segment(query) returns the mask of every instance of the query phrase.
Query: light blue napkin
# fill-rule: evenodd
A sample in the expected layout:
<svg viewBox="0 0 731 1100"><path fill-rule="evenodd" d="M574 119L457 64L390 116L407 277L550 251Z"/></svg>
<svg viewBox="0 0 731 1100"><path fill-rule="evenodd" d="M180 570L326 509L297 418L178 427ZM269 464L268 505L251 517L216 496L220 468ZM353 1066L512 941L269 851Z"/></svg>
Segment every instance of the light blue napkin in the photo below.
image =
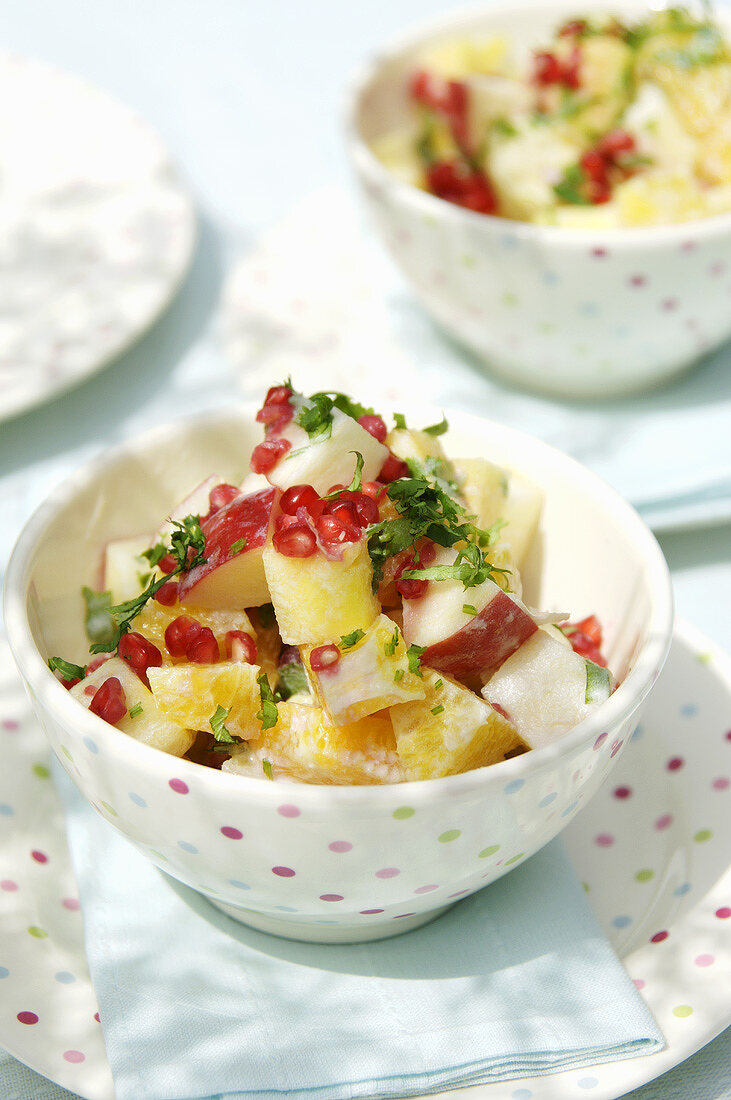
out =
<svg viewBox="0 0 731 1100"><path fill-rule="evenodd" d="M379 943L343 946L298 944L247 929L221 914L196 893L163 875L89 808L58 768L57 781L66 806L70 847L81 895L87 953L118 1100L187 1100L191 1098L257 1096L265 1100L283 1093L296 1100L316 1094L318 1100L408 1096L652 1053L664 1045L653 1018L594 921L561 843L556 841L502 880L464 901L426 927Z"/></svg>

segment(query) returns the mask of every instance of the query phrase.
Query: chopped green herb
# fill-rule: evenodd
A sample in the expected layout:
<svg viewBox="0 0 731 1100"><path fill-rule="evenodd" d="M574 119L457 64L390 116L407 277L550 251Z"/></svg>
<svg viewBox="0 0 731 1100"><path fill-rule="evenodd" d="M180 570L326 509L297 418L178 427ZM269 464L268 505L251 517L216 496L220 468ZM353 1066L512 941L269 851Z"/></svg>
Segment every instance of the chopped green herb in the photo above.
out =
<svg viewBox="0 0 731 1100"><path fill-rule="evenodd" d="M440 704L431 709L431 713L436 716L444 712L444 706Z"/></svg>
<svg viewBox="0 0 731 1100"><path fill-rule="evenodd" d="M172 521L174 529L170 537L171 547L171 552L177 563L177 572L190 570L196 566L205 562L204 552L205 548L205 536L200 526L200 516L188 515L181 521Z"/></svg>
<svg viewBox="0 0 731 1100"><path fill-rule="evenodd" d="M575 205L591 205L583 190L586 180L585 173L579 164L567 166L562 179L555 185L553 189L558 198L567 203Z"/></svg>
<svg viewBox="0 0 731 1100"><path fill-rule="evenodd" d="M395 683L399 682L403 679L405 674L405 670L399 667L394 673L393 679Z"/></svg>
<svg viewBox="0 0 731 1100"><path fill-rule="evenodd" d="M477 615L477 610L475 606L470 604L464 604L462 608L463 613L467 615L473 616Z"/></svg>
<svg viewBox="0 0 731 1100"><path fill-rule="evenodd" d="M407 425L405 417L403 414L397 412L393 414L395 429L400 430L407 430Z"/></svg>
<svg viewBox="0 0 731 1100"><path fill-rule="evenodd" d="M439 690L443 685L443 681L440 677L435 683L434 686L435 690Z"/></svg>
<svg viewBox="0 0 731 1100"><path fill-rule="evenodd" d="M138 702L129 710L129 718L133 719L143 712L143 705Z"/></svg>
<svg viewBox="0 0 731 1100"><path fill-rule="evenodd" d="M353 492L358 492L361 490L362 480L362 472L364 464L364 459L362 454L356 451L348 452L355 455L356 461L355 471L351 482L348 487L348 491Z"/></svg>
<svg viewBox="0 0 731 1100"><path fill-rule="evenodd" d="M271 688L266 672L262 671L257 677L256 681L260 688L261 711L257 712L256 717L260 722L263 731L272 728L277 724L278 718L278 713L276 700Z"/></svg>
<svg viewBox="0 0 731 1100"><path fill-rule="evenodd" d="M109 612L112 602L111 591L96 592L85 586L81 590L86 605L85 628L89 641L95 643L103 643L107 649L115 634L115 623Z"/></svg>
<svg viewBox="0 0 731 1100"><path fill-rule="evenodd" d="M335 405L327 393L317 393L304 400L295 418L296 422L306 431L311 441L328 439L331 435L333 418L332 410Z"/></svg>
<svg viewBox="0 0 731 1100"><path fill-rule="evenodd" d="M409 671L421 677L423 676L421 669L421 658L427 647L423 647L413 644L407 649L407 655Z"/></svg>
<svg viewBox="0 0 731 1100"><path fill-rule="evenodd" d="M394 655L399 643L399 632L397 627L392 636L384 645L384 652L385 656L390 657Z"/></svg>
<svg viewBox="0 0 731 1100"><path fill-rule="evenodd" d="M220 743L234 743L235 739L225 725L225 721L231 711L218 704L216 710L209 720L209 724L213 733L215 740Z"/></svg>
<svg viewBox="0 0 731 1100"><path fill-rule="evenodd" d="M149 563L151 567L155 567L160 562L167 552L167 549L163 542L160 542L149 549L142 551L139 557L145 558Z"/></svg>
<svg viewBox="0 0 731 1100"><path fill-rule="evenodd" d="M465 588L475 587L497 574L504 574L508 571L487 561L482 549L475 541L460 547L456 555L454 563L450 565L443 565L407 570L401 575L407 579L421 579L441 581L453 579L461 581ZM472 613L467 609L472 605L466 605L462 608L467 614Z"/></svg>
<svg viewBox="0 0 731 1100"><path fill-rule="evenodd" d="M364 631L360 629L357 629L347 635L342 636L338 647L342 650L346 650L351 648L357 644L365 635Z"/></svg>
<svg viewBox="0 0 731 1100"><path fill-rule="evenodd" d="M304 667L299 660L291 660L280 666L277 687L277 693L283 701L294 695L310 693L309 685Z"/></svg>
<svg viewBox="0 0 731 1100"><path fill-rule="evenodd" d="M422 429L425 433L435 437L439 436L447 432L449 425L445 415L443 415L442 421L426 427Z"/></svg>
<svg viewBox="0 0 731 1100"><path fill-rule="evenodd" d="M231 544L229 551L229 558L236 556L246 548L247 544L247 539L243 537Z"/></svg>
<svg viewBox="0 0 731 1100"><path fill-rule="evenodd" d="M266 759L262 760L262 769L264 773L268 779L273 781L273 774L272 765L270 761Z"/></svg>
<svg viewBox="0 0 731 1100"><path fill-rule="evenodd" d="M152 581L148 585L137 597L108 608L109 613L114 620L115 628L113 635L107 640L101 643L96 643L90 646L90 653L103 653L116 649L123 634L129 631L132 622L146 604L169 579L171 575L164 575ZM182 571L177 568L174 573Z"/></svg>
<svg viewBox="0 0 731 1100"><path fill-rule="evenodd" d="M48 660L48 666L52 672L58 671L64 680L78 680L83 679L86 673L86 666L80 666L67 661L59 657L53 657Z"/></svg>
<svg viewBox="0 0 731 1100"><path fill-rule="evenodd" d="M353 419L357 420L366 415L375 415L374 409L363 405L352 400L348 395L335 391L329 391L333 401L333 405L346 415Z"/></svg>
<svg viewBox="0 0 731 1100"><path fill-rule="evenodd" d="M598 665L586 658L586 683L585 702L589 704L601 702L609 697L611 689L610 675L608 669Z"/></svg>
<svg viewBox="0 0 731 1100"><path fill-rule="evenodd" d="M492 129L494 133L502 137L507 138L517 136L518 131L514 125L506 118L502 117L494 120L492 124Z"/></svg>

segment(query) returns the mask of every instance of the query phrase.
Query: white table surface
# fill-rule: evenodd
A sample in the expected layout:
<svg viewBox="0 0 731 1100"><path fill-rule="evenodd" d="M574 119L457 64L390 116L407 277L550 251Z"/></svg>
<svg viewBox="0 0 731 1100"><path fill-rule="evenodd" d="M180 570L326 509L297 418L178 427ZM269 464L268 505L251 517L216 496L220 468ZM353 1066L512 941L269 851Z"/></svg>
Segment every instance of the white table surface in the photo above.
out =
<svg viewBox="0 0 731 1100"><path fill-rule="evenodd" d="M349 181L338 127L343 84L364 54L410 22L457 5L449 0L309 0L130 0L114 4L90 0L5 0L2 6L3 46L61 65L100 84L138 110L162 132L195 196L201 222L200 239L191 274L169 312L141 342L109 369L49 405L0 426L0 491L10 504L0 544L1 564L31 505L84 458L154 422L231 398L236 391L216 338L214 316L222 279L237 256L301 197L324 183ZM731 651L731 525L663 535L660 540L673 574L678 612ZM631 1094L635 1100L729 1100L731 1093L731 1036L728 1032L680 1068ZM0 1094L4 1100L55 1100L69 1096L0 1052Z"/></svg>

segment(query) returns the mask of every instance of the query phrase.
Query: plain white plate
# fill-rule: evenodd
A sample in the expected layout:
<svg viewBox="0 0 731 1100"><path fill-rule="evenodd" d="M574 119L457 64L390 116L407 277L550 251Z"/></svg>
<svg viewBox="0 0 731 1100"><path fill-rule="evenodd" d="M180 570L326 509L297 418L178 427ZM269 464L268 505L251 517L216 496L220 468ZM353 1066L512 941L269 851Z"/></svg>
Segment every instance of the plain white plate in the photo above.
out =
<svg viewBox="0 0 731 1100"><path fill-rule="evenodd" d="M680 1063L720 1033L731 1021L731 873L727 868L731 787L731 663L706 639L687 626L677 627L671 654L632 743L605 786L563 834L595 912L666 1036L668 1048L654 1055L551 1075L464 1089L449 1095L468 1100L569 1100L573 1097L613 1100ZM0 871L0 1044L27 1065L88 1100L112 1100L113 1087L84 952L81 915L66 845L62 810L52 785L44 736L32 715L4 639L0 639Z"/></svg>
<svg viewBox="0 0 731 1100"><path fill-rule="evenodd" d="M35 59L9 53L0 53L0 102L13 106L0 114L0 358L1 422L45 401L102 368L143 333L171 300L190 264L196 229L191 199L175 173L162 140L141 118L103 91L77 77Z"/></svg>

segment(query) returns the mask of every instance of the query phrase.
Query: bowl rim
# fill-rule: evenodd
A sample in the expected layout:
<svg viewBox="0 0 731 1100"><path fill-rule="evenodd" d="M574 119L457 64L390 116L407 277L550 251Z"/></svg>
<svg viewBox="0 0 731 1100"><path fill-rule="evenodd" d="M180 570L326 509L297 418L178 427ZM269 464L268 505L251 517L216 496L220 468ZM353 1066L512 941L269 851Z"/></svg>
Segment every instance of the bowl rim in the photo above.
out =
<svg viewBox="0 0 731 1100"><path fill-rule="evenodd" d="M486 18L503 13L516 13L515 0L481 0L413 23L388 39L385 44L363 60L346 82L342 112L346 149L356 171L377 190L394 192L402 204L409 205L423 218L452 220L469 231L482 227L483 231L504 235L506 231L522 241L549 244L564 244L584 251L588 246L626 250L645 247L677 247L686 244L690 238L705 239L731 232L731 211L682 222L648 226L624 226L591 229L541 225L472 211L442 199L398 178L381 163L361 134L358 123L360 105L369 85L377 80L382 68L425 39L437 36L440 31L447 37L455 23ZM539 10L576 13L575 6L565 0L525 0L519 5L529 11ZM720 7L713 14L714 19L723 25L731 41L731 9ZM582 9L610 12L612 6L604 0L582 0ZM659 10L644 0L621 0L622 4L648 11Z"/></svg>
<svg viewBox="0 0 731 1100"><path fill-rule="evenodd" d="M655 537L632 506L597 475L570 456L530 434L459 410L446 410L450 424L473 435L488 430L495 437L521 442L559 462L571 477L599 497L629 531L648 569L650 618L645 641L625 679L601 707L556 742L497 764L450 776L391 784L342 786L293 782L273 783L258 778L225 773L168 754L129 737L83 707L53 675L34 642L26 607L35 551L48 527L82 490L108 473L120 460L139 450L179 439L181 430L214 428L220 424L254 416L256 404L240 402L232 406L180 417L142 432L89 459L60 483L32 514L18 536L9 561L4 588L4 611L8 640L16 662L33 700L82 737L88 736L147 777L157 775L168 784L171 775L189 781L189 787L215 795L227 789L245 798L263 799L265 804L280 804L290 796L307 805L360 807L432 802L478 792L499 774L506 784L554 762L582 744L591 744L630 717L649 693L667 657L671 643L674 611L672 586L668 566ZM420 405L413 415L431 415L440 410Z"/></svg>

